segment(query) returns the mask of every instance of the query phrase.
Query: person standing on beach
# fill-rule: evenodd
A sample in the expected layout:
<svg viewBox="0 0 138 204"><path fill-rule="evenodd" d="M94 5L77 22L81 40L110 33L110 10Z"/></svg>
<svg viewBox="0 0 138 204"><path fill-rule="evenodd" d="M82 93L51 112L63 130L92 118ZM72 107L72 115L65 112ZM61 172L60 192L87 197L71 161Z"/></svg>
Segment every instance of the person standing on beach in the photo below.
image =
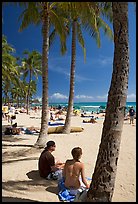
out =
<svg viewBox="0 0 138 204"><path fill-rule="evenodd" d="M130 120L130 124L134 124L134 121L135 111L133 107L134 106L132 106L129 111Z"/></svg>
<svg viewBox="0 0 138 204"><path fill-rule="evenodd" d="M62 169L64 165L64 163L59 162L55 162L55 159L53 155L52 154L53 151L55 151L56 146L54 141L48 141L45 148L41 154L39 158L38 167L39 165L39 173L41 177L48 179L52 179L57 180L60 175L61 173L62 175Z"/></svg>

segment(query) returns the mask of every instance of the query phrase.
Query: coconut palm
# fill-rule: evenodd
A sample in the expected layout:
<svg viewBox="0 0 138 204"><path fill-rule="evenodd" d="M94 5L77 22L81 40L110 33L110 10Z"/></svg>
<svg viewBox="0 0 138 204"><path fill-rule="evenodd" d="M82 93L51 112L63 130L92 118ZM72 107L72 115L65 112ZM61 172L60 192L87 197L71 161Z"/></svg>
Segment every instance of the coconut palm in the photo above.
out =
<svg viewBox="0 0 138 204"><path fill-rule="evenodd" d="M71 23L72 31L72 46L71 57L70 86L69 94L68 105L67 113L64 127L63 128L63 133L67 133L66 134L70 133L71 115L73 108L74 92L75 80L76 50L76 40L78 39L79 42L83 49L84 55L84 60L86 55L85 45L82 33L82 29L83 27L89 31L96 40L98 47L100 47L100 36L99 29L102 27L107 35L112 38L112 32L108 25L101 19L100 14L104 14L106 17L110 17L110 21L111 20L111 16L110 7L107 7L107 5L95 2L71 2L65 3L59 3L59 4L62 8L64 10L68 13L69 13L69 18Z"/></svg>
<svg viewBox="0 0 138 204"><path fill-rule="evenodd" d="M3 82L7 80L7 79L10 80L11 75L17 74L17 70L15 64L16 66L16 57L13 56L13 53L15 53L15 49L10 45L9 45L7 41L6 36L3 35L2 38L2 80ZM7 73L11 73L12 74L7 74Z"/></svg>
<svg viewBox="0 0 138 204"><path fill-rule="evenodd" d="M8 44L6 37L6 36L3 35L2 38L2 87L3 93L5 96L5 102L8 101L9 101L10 95L10 90L13 84L16 84L18 80L17 62L16 56L15 58L13 55L13 54L15 51L15 50L12 46Z"/></svg>
<svg viewBox="0 0 138 204"><path fill-rule="evenodd" d="M36 94L37 86L36 81L35 80L31 80L30 87L30 98L34 97L32 96ZM31 99L31 101L32 101L32 100Z"/></svg>
<svg viewBox="0 0 138 204"><path fill-rule="evenodd" d="M114 51L113 70L111 83L108 95L108 98L105 118L103 128L100 146L94 171L92 178L92 182L88 191L86 201L89 202L111 202L114 190L115 181L120 147L121 137L124 119L124 109L126 105L127 92L128 88L129 63L129 57L128 22L128 2L112 2L113 18L114 42Z"/></svg>
<svg viewBox="0 0 138 204"><path fill-rule="evenodd" d="M42 111L41 124L41 128L39 136L35 146L43 147L45 146L46 138L48 130L48 62L49 42L49 35L50 25L52 25L62 40L60 41L64 42L66 39L66 29L65 27L66 19L58 13L56 7L57 9L58 2L26 2L21 3L17 2L14 4L19 4L19 5L24 7L25 9L21 15L19 19L22 20L21 26L20 27L20 31L21 31L31 24L38 25L38 24L42 24L42 35L43 39L42 54L42 81L43 85L42 98Z"/></svg>
<svg viewBox="0 0 138 204"><path fill-rule="evenodd" d="M23 54L27 56L26 57L22 59L22 68L23 76L25 79L28 75L29 77L28 82L28 86L27 103L27 115L29 111L29 103L30 91L30 87L33 75L36 79L38 79L38 75L41 75L41 54L38 52L34 50L35 51L30 52L26 50Z"/></svg>

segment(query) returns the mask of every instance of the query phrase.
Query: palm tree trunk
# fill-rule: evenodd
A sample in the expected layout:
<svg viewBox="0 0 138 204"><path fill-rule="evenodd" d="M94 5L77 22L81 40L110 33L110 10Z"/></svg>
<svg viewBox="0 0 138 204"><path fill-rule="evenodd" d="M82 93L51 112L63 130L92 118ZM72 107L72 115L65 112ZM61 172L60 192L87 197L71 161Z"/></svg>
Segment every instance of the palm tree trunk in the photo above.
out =
<svg viewBox="0 0 138 204"><path fill-rule="evenodd" d="M20 100L19 96L17 96L17 106L19 109Z"/></svg>
<svg viewBox="0 0 138 204"><path fill-rule="evenodd" d="M68 106L66 118L65 123L63 130L63 133L67 134L70 133L71 119L71 115L73 110L73 106L74 92L75 76L75 69L76 53L76 39L77 25L77 21L75 20L73 21L72 32L72 53L71 64L70 81L70 90L69 95Z"/></svg>
<svg viewBox="0 0 138 204"><path fill-rule="evenodd" d="M28 88L27 101L27 114L29 114L29 110L30 102L30 85L32 76L31 69L30 72L29 83Z"/></svg>
<svg viewBox="0 0 138 204"><path fill-rule="evenodd" d="M48 60L49 42L49 18L48 7L47 2L44 2L44 10L43 15L44 13L43 20L43 25L42 29L43 37L43 43L42 60L42 81L43 85L42 102L42 111L41 124L41 128L39 136L37 141L35 145L35 146L44 147L45 147L46 139L48 132Z"/></svg>
<svg viewBox="0 0 138 204"><path fill-rule="evenodd" d="M119 154L121 138L122 131L124 119L124 110L126 103L128 85L129 63L129 54L128 31L128 2L112 2L113 16L114 41L115 48L114 49L114 54L113 71L110 89L109 92L105 119L103 127L101 142L97 159L96 164L92 178L92 182L88 191L86 202L111 202L113 194L114 188L117 169L117 165Z"/></svg>

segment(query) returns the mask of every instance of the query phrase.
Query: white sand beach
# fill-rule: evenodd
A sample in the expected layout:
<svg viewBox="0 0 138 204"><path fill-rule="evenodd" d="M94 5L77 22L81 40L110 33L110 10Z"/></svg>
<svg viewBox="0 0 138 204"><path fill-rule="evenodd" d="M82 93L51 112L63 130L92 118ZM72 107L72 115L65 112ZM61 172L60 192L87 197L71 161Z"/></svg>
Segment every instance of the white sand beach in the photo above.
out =
<svg viewBox="0 0 138 204"><path fill-rule="evenodd" d="M57 185L57 181L50 181L40 178L38 171L38 160L41 150L37 150L25 145L33 145L36 141L38 137L38 134L34 135L20 134L21 135L9 136L2 136L2 192L3 202L9 201L10 202L31 202L35 201L50 202L60 202L57 194L58 190ZM53 154L62 161L65 162L66 159L71 158L71 151L75 146L79 146L83 149L83 153L81 161L83 161L85 165L85 172L86 176L91 178L94 170L96 160L101 137L103 124L103 119L98 119L96 124L88 123L82 123L83 119L79 116L72 116L72 126L81 126L84 128L83 132L71 133L67 135L65 134L49 134L46 140L54 140L56 143L56 150ZM134 125L130 125L129 120L125 120L123 128L122 137L116 178L115 189L112 201L117 202L136 202L136 120ZM36 117L31 119L29 115L24 114L26 113L21 113L17 115L15 122L17 122L18 126L22 126L26 127L29 126L40 127L40 113L30 115ZM2 121L2 126L8 125L8 121Z"/></svg>

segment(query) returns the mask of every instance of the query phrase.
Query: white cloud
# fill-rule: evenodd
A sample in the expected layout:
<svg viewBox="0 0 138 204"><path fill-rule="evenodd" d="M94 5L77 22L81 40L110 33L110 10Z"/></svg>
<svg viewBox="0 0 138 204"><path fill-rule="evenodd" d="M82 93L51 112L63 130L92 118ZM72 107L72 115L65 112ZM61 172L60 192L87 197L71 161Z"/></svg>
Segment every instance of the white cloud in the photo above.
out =
<svg viewBox="0 0 138 204"><path fill-rule="evenodd" d="M130 94L126 97L129 98L136 98L136 94L132 94L134 93Z"/></svg>
<svg viewBox="0 0 138 204"><path fill-rule="evenodd" d="M93 99L93 97L92 96L82 95L76 95L75 98L78 99Z"/></svg>
<svg viewBox="0 0 138 204"><path fill-rule="evenodd" d="M113 57L103 56L101 56L97 59L92 61L93 63L97 65L98 64L101 66L106 66L114 64L113 63Z"/></svg>
<svg viewBox="0 0 138 204"><path fill-rule="evenodd" d="M97 96L98 99L107 99L108 94L107 96L107 94L102 96Z"/></svg>
<svg viewBox="0 0 138 204"><path fill-rule="evenodd" d="M75 75L75 79L77 82L88 81L94 81L94 80L86 77L80 76L76 74Z"/></svg>
<svg viewBox="0 0 138 204"><path fill-rule="evenodd" d="M99 63L104 66L105 65L112 64L113 60L113 58L111 57L107 57L103 59L99 59Z"/></svg>
<svg viewBox="0 0 138 204"><path fill-rule="evenodd" d="M70 79L70 68L68 72L67 70L67 67L64 67L64 68L56 66L56 69L54 68L55 66L53 66L49 65L49 69L55 72L57 72L63 74L69 79ZM88 81L93 81L93 79L82 76L75 73L75 79L77 82Z"/></svg>
<svg viewBox="0 0 138 204"><path fill-rule="evenodd" d="M133 94L128 94L127 97L127 101L131 101L130 102L134 101L135 103L136 99L136 94L131 93ZM95 97L100 100L101 99L102 100L103 99L107 100L108 94L101 96L98 95L98 96Z"/></svg>
<svg viewBox="0 0 138 204"><path fill-rule="evenodd" d="M54 93L54 94L50 96L50 98L55 99L68 99L68 97L67 96L60 93Z"/></svg>
<svg viewBox="0 0 138 204"><path fill-rule="evenodd" d="M131 101L130 102L134 101L135 103L136 99L136 94L131 93L133 94L128 94L127 97L127 101Z"/></svg>
<svg viewBox="0 0 138 204"><path fill-rule="evenodd" d="M37 98L41 103L42 101L42 97L37 97Z"/></svg>
<svg viewBox="0 0 138 204"><path fill-rule="evenodd" d="M57 66L56 65L56 70L54 65L51 65L53 66L49 65L49 69L56 72L69 76L70 76L70 74L67 70L66 72L66 68L62 69L64 68Z"/></svg>

